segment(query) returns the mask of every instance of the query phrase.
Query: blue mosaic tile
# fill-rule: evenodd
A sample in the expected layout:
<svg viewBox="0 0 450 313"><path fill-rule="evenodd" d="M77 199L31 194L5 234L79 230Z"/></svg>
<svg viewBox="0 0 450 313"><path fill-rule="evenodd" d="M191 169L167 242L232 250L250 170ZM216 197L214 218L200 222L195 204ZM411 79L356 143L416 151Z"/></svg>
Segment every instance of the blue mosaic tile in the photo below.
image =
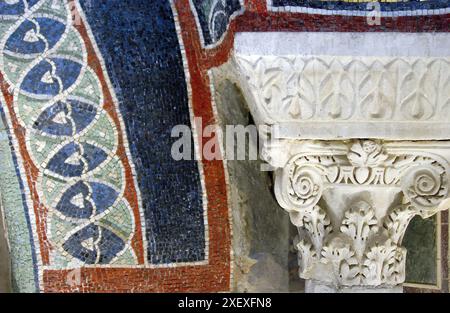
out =
<svg viewBox="0 0 450 313"><path fill-rule="evenodd" d="M57 95L62 91L66 90L71 86L72 86L80 74L82 66L78 63L68 59L58 58L50 58L52 59L42 61L35 66L27 75L24 79L21 88L23 91L39 95L44 95L53 96Z"/></svg>
<svg viewBox="0 0 450 313"><path fill-rule="evenodd" d="M12 52L24 54L34 54L43 53L46 48L52 49L60 39L65 30L65 25L62 23L53 19L45 18L36 18L35 23L25 20L11 36L6 43L6 49ZM45 37L45 40L41 37Z"/></svg>
<svg viewBox="0 0 450 313"><path fill-rule="evenodd" d="M46 134L58 136L72 136L81 132L92 123L97 113L97 111L94 106L86 103L75 100L70 100L64 102L60 101L51 106L41 113L37 120L34 124L34 128Z"/></svg>
<svg viewBox="0 0 450 313"><path fill-rule="evenodd" d="M72 142L68 144L59 150L48 163L47 169L62 176L69 177L80 177L86 170L93 170L107 159L107 154L101 149L88 143L80 144Z"/></svg>
<svg viewBox="0 0 450 313"><path fill-rule="evenodd" d="M0 3L0 15L17 15L22 14L25 12L26 6L25 8L25 3L22 1L18 1L14 3L10 3L3 1L1 2ZM27 0L26 4L28 8L32 8L35 4L39 2L39 0Z"/></svg>
<svg viewBox="0 0 450 313"><path fill-rule="evenodd" d="M90 224L74 234L64 243L63 248L71 255L87 264L108 264L118 252L122 250L125 244L122 239L107 229L103 227L94 224Z"/></svg>

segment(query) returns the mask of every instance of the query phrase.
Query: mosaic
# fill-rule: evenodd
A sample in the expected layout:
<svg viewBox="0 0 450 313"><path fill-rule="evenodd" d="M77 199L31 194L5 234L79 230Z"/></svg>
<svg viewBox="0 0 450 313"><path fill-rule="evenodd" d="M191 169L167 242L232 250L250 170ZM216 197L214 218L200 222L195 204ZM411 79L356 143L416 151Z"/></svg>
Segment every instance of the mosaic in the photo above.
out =
<svg viewBox="0 0 450 313"><path fill-rule="evenodd" d="M28 272L19 264L12 266L23 284L14 287L18 290L58 290L62 280L64 287L77 289L81 286L64 283L73 270L83 270L83 277L91 276L89 290L99 288L104 277L98 275L98 268L129 270L136 285L148 280L162 283L157 285L143 284L150 290L181 287L176 281L188 281L189 277L180 275L164 283L165 273L178 266L203 266L199 271L212 271L210 277L191 271L195 281L201 279L210 287L227 285L227 279L217 279L217 274L229 277L229 250L225 235L224 248L211 256L208 251L207 202L203 189L202 166L196 161L176 162L171 157L172 127L179 124L189 124L191 117L185 65L170 1L155 2L150 5L145 1L86 1L43 0L39 1L0 1L1 31L1 65L3 121L12 131L7 137L13 158L8 170L14 169L18 182L16 202L22 200L23 222L19 230L30 240L22 247L28 251L13 252L14 260L26 259ZM225 198L212 215L226 219L223 225L227 228L228 219ZM118 28L112 37L110 29L127 21L133 24ZM16 216L5 209L8 220L19 220ZM118 290L117 281L112 281L109 290ZM131 288L131 281L123 281L124 289ZM203 288L207 286L193 284L192 288ZM226 189L223 181L218 190Z"/></svg>
<svg viewBox="0 0 450 313"><path fill-rule="evenodd" d="M267 0L269 9L274 10L284 10L292 12L299 12L316 14L337 15L365 15L374 8L373 2L378 2L383 16L403 16L441 14L450 13L450 5L448 0L425 0L427 1L403 0L367 1L363 0L332 1L301 0ZM373 4L368 6L368 2Z"/></svg>
<svg viewBox="0 0 450 313"><path fill-rule="evenodd" d="M242 9L242 0L211 0L207 1L201 0L192 0L192 2L194 9L197 13L197 18L202 34L203 44L208 45L216 43L220 40L227 30L230 19Z"/></svg>
<svg viewBox="0 0 450 313"><path fill-rule="evenodd" d="M14 290L32 292L93 292L229 291L232 285L231 229L224 164L220 160L176 161L171 158L172 127L179 124L190 125L193 116L201 117L208 125L216 123L208 71L228 61L233 45L234 32L241 31L328 31L342 28L358 31L376 31L357 20L338 21L341 12L364 10L366 4L338 1L256 0L178 0L170 1L120 0L0 0L0 152L2 156L0 167L0 189L11 247ZM421 12L398 22L381 26L384 31L449 31L448 1L382 2L383 12ZM73 270L80 270L81 285L66 283ZM325 18L314 16L298 18L299 13L318 13L337 15ZM207 140L194 137L195 147Z"/></svg>
<svg viewBox="0 0 450 313"><path fill-rule="evenodd" d="M81 4L93 32L113 84L121 87L116 91L122 114L127 117L125 122L128 139L131 143L130 150L134 162L145 218L146 237L148 244L148 260L151 264L204 261L205 257L205 239L204 212L198 165L196 161L174 161L171 156L171 129L178 124L189 125L190 121L187 90L182 58L171 10L169 2L152 2L129 0L101 2L82 0ZM109 30L122 21L133 24L116 29L114 33ZM145 90L145 93L137 93L133 90ZM139 68L134 65L137 59L140 63ZM164 37L164 42L158 41Z"/></svg>

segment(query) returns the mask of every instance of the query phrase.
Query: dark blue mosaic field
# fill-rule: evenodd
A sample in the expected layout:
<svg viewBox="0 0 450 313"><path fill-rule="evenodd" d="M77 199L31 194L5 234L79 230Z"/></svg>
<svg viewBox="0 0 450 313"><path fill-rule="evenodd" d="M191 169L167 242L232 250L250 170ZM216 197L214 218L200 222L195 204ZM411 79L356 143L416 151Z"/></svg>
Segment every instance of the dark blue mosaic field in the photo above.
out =
<svg viewBox="0 0 450 313"><path fill-rule="evenodd" d="M197 161L176 161L171 158L171 147L175 139L171 138L172 127L179 124L190 125L190 120L187 91L182 59L169 1L123 0L93 1L80 1L97 42L118 99L126 127L132 158L135 165L145 218L146 237L148 244L148 261L154 264L200 261L205 258L205 233L202 197L202 192Z"/></svg>

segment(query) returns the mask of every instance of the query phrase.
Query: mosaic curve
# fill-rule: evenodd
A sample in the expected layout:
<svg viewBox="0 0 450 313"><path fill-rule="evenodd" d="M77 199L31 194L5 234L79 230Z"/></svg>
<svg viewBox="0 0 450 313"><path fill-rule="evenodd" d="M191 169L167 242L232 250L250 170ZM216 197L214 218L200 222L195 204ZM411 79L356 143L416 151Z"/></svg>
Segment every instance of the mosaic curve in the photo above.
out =
<svg viewBox="0 0 450 313"><path fill-rule="evenodd" d="M132 209L124 195L125 184L124 162L117 153L119 141L117 126L103 106L103 92L96 73L88 64L86 48L79 33L73 24L70 3L64 0L20 1L0 1L0 14L3 18L0 27L3 35L0 45L1 56L0 67L13 95L13 110L19 124L23 127L27 151L38 172L36 187L40 200L48 211L45 217L46 233L49 258L44 264L47 268L58 269L94 265L129 265L138 264L136 253L131 244L137 226Z"/></svg>
<svg viewBox="0 0 450 313"><path fill-rule="evenodd" d="M202 34L203 44L208 45L214 44L220 41L223 36L227 31L228 25L233 16L240 12L243 8L243 0L191 0L191 4L197 14L197 21Z"/></svg>

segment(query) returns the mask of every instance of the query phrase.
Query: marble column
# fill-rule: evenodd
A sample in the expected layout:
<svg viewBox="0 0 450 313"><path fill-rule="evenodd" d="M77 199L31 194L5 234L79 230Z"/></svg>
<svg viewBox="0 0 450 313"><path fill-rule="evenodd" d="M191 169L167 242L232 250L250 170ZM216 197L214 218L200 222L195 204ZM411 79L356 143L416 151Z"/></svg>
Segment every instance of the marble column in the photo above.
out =
<svg viewBox="0 0 450 313"><path fill-rule="evenodd" d="M298 251L299 276L307 280L306 292L368 292L372 291L401 292L405 276L406 249L401 244L410 220L417 215L427 218L442 210L448 209L450 145L450 34L350 33L241 33L236 35L234 57L223 69L224 73L241 88L257 125L264 130L260 133L263 145L262 157L273 168L275 180L275 194L280 206L289 213L292 223L299 229L295 245Z"/></svg>

